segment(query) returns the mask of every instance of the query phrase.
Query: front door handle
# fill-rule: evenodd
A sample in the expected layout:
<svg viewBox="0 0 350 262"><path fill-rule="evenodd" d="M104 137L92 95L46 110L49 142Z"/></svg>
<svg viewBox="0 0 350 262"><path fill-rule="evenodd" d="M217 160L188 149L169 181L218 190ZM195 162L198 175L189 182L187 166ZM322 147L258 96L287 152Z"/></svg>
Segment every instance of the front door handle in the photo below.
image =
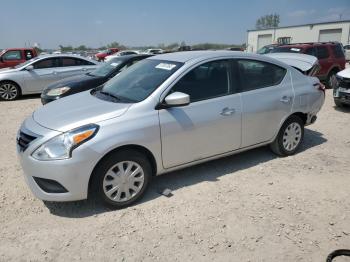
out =
<svg viewBox="0 0 350 262"><path fill-rule="evenodd" d="M291 101L291 97L287 96L283 96L280 100L280 102L285 103L289 103Z"/></svg>
<svg viewBox="0 0 350 262"><path fill-rule="evenodd" d="M235 113L235 109L226 107L223 109L222 110L220 114L224 116L229 116Z"/></svg>

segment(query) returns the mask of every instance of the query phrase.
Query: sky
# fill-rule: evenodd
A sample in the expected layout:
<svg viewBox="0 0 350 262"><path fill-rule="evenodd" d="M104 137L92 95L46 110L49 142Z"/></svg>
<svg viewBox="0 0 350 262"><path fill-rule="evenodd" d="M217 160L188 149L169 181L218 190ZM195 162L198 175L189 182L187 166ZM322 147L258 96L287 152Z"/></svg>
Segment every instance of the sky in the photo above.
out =
<svg viewBox="0 0 350 262"><path fill-rule="evenodd" d="M13 0L0 0L0 48L21 47L39 43L41 48L56 48L60 45L71 45L76 46L84 44L90 47L99 47L115 41L128 46L139 46L165 44L185 41L186 45L209 42L213 43L240 44L246 42L247 30L255 27L256 20L261 16L272 13L279 13L281 22L279 26L293 25L318 22L350 19L350 0L254 0L244 1L222 0L178 0L174 1L160 0L135 1L103 0L95 1L85 0L35 0L31 1Z"/></svg>

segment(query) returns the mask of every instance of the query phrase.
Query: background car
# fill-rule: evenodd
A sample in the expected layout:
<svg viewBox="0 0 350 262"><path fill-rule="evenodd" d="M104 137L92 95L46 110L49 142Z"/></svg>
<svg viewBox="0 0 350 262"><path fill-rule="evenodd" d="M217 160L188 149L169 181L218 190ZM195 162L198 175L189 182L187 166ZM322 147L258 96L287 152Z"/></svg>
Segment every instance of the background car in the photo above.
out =
<svg viewBox="0 0 350 262"><path fill-rule="evenodd" d="M24 62L29 60L37 56L37 51L33 48L12 48L10 49L6 49L1 51L0 54L0 68L13 67Z"/></svg>
<svg viewBox="0 0 350 262"><path fill-rule="evenodd" d="M346 61L350 61L350 45L345 45L344 48L346 59Z"/></svg>
<svg viewBox="0 0 350 262"><path fill-rule="evenodd" d="M17 138L17 153L25 175L28 186L39 199L50 201L74 201L96 196L107 204L120 208L130 205L144 194L153 176L261 146L270 145L272 151L281 156L293 155L301 146L304 134L304 126L316 121L316 116L324 103L325 91L317 78L304 75L294 68L278 60L265 56L228 51L189 51L159 55L145 59L124 71L100 88L74 95L40 108L27 118L21 126ZM290 55L287 62L292 60Z"/></svg>
<svg viewBox="0 0 350 262"><path fill-rule="evenodd" d="M148 49L144 51L141 53L148 54L160 54L164 53L164 50L162 49Z"/></svg>
<svg viewBox="0 0 350 262"><path fill-rule="evenodd" d="M138 51L130 50L122 50L124 51L120 51L112 55L110 55L105 58L105 62L107 62L116 57L130 55L135 55L140 53Z"/></svg>
<svg viewBox="0 0 350 262"><path fill-rule="evenodd" d="M115 53L119 51L119 49L117 48L110 48L106 50L104 50L102 51L97 53L96 55L95 53L95 58L96 60L102 62L100 61L104 61L106 57Z"/></svg>
<svg viewBox="0 0 350 262"><path fill-rule="evenodd" d="M60 81L54 83L44 89L41 95L41 99L42 105L58 99L64 97L100 86L123 70L129 67L139 61L151 56L152 55L143 55L131 55L115 57L109 61L103 64L99 67L93 71L85 74L67 78Z"/></svg>
<svg viewBox="0 0 350 262"><path fill-rule="evenodd" d="M273 52L274 49L280 45L277 44L270 44L272 45L268 45L264 46L257 51L258 54L267 54Z"/></svg>
<svg viewBox="0 0 350 262"><path fill-rule="evenodd" d="M336 84L336 73L344 69L345 69L345 56L342 45L336 42L327 42L325 43L300 43L284 45L279 46L273 49L272 53L288 52L291 53L302 53L310 55L317 57L321 68L320 69L317 75L318 78L326 84L328 88L334 88Z"/></svg>
<svg viewBox="0 0 350 262"><path fill-rule="evenodd" d="M337 73L337 82L338 82L336 86L333 90L333 95L335 104L337 107L341 107L345 105L350 105L350 67L346 69Z"/></svg>
<svg viewBox="0 0 350 262"><path fill-rule="evenodd" d="M41 93L43 89L53 82L72 76L90 72L98 67L99 63L96 61L81 57L72 55L49 55L45 56L40 56L32 59L11 69L0 70L0 100L16 100L19 96L29 94Z"/></svg>

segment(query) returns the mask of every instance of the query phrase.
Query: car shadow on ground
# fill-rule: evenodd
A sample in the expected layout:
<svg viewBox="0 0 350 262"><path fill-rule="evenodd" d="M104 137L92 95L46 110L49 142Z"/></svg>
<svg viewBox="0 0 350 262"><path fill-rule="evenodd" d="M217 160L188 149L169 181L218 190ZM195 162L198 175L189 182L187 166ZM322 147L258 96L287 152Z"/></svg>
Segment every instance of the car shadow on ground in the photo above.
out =
<svg viewBox="0 0 350 262"><path fill-rule="evenodd" d="M341 107L334 106L334 109L339 112L348 113L350 113L350 106L348 105L344 105Z"/></svg>
<svg viewBox="0 0 350 262"><path fill-rule="evenodd" d="M176 195L176 190L184 187L191 186L204 181L216 182L221 177L243 169L250 168L277 158L277 156L270 151L268 147L265 146L216 160L211 161L181 170L162 175L154 178L148 191L142 199L134 205L154 200L159 197L163 197L160 193L165 189L169 189ZM87 217L107 212L116 211L105 206L101 203L93 199L71 202L43 202L53 215L74 218L80 218ZM303 144L298 153L302 152L326 142L327 140L322 134L316 131L305 129L305 135Z"/></svg>

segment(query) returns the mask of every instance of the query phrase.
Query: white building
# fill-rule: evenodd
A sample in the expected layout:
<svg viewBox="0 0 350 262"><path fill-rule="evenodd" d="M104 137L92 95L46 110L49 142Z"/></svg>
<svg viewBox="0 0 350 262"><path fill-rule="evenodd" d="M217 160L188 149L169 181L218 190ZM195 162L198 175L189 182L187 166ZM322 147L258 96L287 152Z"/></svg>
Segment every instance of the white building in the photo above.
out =
<svg viewBox="0 0 350 262"><path fill-rule="evenodd" d="M253 30L248 30L247 45L247 52L255 52L265 45L272 44L305 43L303 42L324 42L335 41L340 42L344 45L350 44L350 20L344 20L346 21L328 22L302 25L281 27L269 29Z"/></svg>

